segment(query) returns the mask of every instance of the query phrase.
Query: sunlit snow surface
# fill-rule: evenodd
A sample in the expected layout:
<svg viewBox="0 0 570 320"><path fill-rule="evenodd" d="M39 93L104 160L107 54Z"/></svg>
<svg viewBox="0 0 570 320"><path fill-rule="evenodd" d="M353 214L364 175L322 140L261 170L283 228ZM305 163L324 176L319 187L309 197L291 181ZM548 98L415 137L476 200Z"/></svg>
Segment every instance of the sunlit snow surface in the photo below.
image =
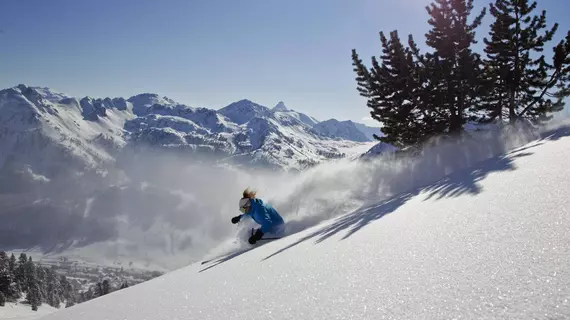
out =
<svg viewBox="0 0 570 320"><path fill-rule="evenodd" d="M12 303L10 302L6 303L4 307L0 307L0 319L5 320L30 320L39 318L44 315L49 314L54 312L58 309L48 305L49 304L44 303L39 307L37 311L31 310L31 306L29 304L25 304L20 301L19 303Z"/></svg>
<svg viewBox="0 0 570 320"><path fill-rule="evenodd" d="M466 170L459 171L435 183L396 196L246 252L203 264L197 263L144 283L46 316L42 319L357 319L569 319L570 315L570 219L569 211L570 169L567 161L570 157L570 139L567 127L543 140L532 142L505 155L493 158Z"/></svg>

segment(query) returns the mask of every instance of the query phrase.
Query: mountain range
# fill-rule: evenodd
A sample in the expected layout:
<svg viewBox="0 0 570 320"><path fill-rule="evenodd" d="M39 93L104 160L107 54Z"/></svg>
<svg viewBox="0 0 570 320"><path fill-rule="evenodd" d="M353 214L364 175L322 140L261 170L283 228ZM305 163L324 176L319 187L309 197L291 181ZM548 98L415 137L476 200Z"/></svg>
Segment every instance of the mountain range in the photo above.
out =
<svg viewBox="0 0 570 320"><path fill-rule="evenodd" d="M149 246L157 247L157 252L172 254L200 246L190 230L203 212L231 212L231 200L219 198L238 191L247 183L257 184L254 173L243 178L244 170L260 170L293 174L316 164L344 158L355 159L365 154L377 144L367 131L379 130L349 121L319 121L309 115L287 108L283 102L269 108L248 100L240 100L218 110L188 106L157 94L145 93L126 98L78 98L46 88L20 85L0 91L0 194L2 223L0 227L0 243L7 249L38 248L45 252L61 252L70 248L111 241L110 247L117 251L117 243L130 254L149 255ZM211 225L211 236L215 237L219 226ZM119 254L106 252L106 257L112 260ZM232 169L244 169L238 173Z"/></svg>
<svg viewBox="0 0 570 320"><path fill-rule="evenodd" d="M371 133L380 130L350 121L327 120L321 122L306 114L288 109L282 101L271 109L248 100L240 100L218 110L191 107L158 95L145 93L128 98L110 98L98 99L87 97L79 99L45 88L21 85L0 91L0 121L2 125L0 168L16 164L26 166L35 173L46 176L47 172L65 170L78 166L93 167L116 160L116 153L125 146L132 147L148 146L212 154L220 161L229 161L237 165L251 165L292 170L302 169L306 163L315 163L346 156L345 151L349 148L373 141Z"/></svg>

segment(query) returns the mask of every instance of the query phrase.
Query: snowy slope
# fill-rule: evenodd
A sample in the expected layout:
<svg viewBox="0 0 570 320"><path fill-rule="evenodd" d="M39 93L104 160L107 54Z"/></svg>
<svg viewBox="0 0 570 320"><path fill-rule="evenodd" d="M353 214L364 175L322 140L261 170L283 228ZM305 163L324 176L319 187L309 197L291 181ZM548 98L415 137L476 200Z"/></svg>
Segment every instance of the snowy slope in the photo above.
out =
<svg viewBox="0 0 570 320"><path fill-rule="evenodd" d="M8 302L10 303L6 303L4 307L0 307L0 319L5 320L5 319L14 320L28 320L37 319L43 316L54 312L59 310L45 303L40 306L37 311L32 311L30 304L16 303L12 303Z"/></svg>
<svg viewBox="0 0 570 320"><path fill-rule="evenodd" d="M45 88L20 85L0 92L0 217L0 250L33 250L53 257L59 255L102 264L128 264L168 270L184 265L218 243L221 237L218 215L209 214L204 219L204 212L226 214L233 199L227 196L248 179L265 179L267 172L259 173L259 167L292 172L363 152L370 147L367 143L321 137L314 133L301 114L280 105L273 111L256 104L262 112L241 125L213 109L190 107L156 94L146 93L127 98L76 98ZM220 194L223 186L228 194ZM198 233L207 233L206 238Z"/></svg>
<svg viewBox="0 0 570 320"><path fill-rule="evenodd" d="M122 128L125 121L133 117L131 110L126 105L119 109L106 105L105 101L86 98L81 101L52 92L44 88L20 86L0 91L0 169L11 168L15 170L32 170L34 174L50 179L62 173L72 170L94 169L104 163L113 161L113 149L122 147L125 143Z"/></svg>
<svg viewBox="0 0 570 320"><path fill-rule="evenodd" d="M471 145L471 154L463 142L452 149L437 147L416 163L362 163L355 167L336 165L325 166L326 178L307 173L315 185L318 180L344 182L339 185L329 184L332 192L355 190L354 194L338 193L336 199L355 210L278 240L267 243L243 254L230 254L204 264L197 263L136 286L46 316L41 319L327 319L565 319L570 317L570 215L569 209L570 169L566 164L570 151L570 126L543 135L539 139L480 162L474 161L484 153L500 149L507 145L492 137L484 144ZM465 167L441 179L429 180L452 167ZM300 195L306 194L308 185L301 185ZM334 202L333 194L321 189Z"/></svg>
<svg viewBox="0 0 570 320"><path fill-rule="evenodd" d="M256 117L263 117L270 113L270 109L264 106L258 104L246 99L243 99L218 110L218 112L226 117L236 124L240 125L245 123Z"/></svg>
<svg viewBox="0 0 570 320"><path fill-rule="evenodd" d="M347 140L363 142L371 140L367 135L357 128L356 123L350 121L339 121L335 119L331 119L315 124L313 128L316 132L326 137L334 138L338 138Z"/></svg>
<svg viewBox="0 0 570 320"><path fill-rule="evenodd" d="M359 123L354 123L357 129L364 133L367 138L371 140L375 140L374 135L374 134L378 136L383 136L383 134L380 129L379 127L372 127Z"/></svg>
<svg viewBox="0 0 570 320"><path fill-rule="evenodd" d="M319 121L314 118L303 113L288 109L284 103L284 102L280 101L273 109L270 110L273 112L277 112L286 113L302 122L303 123L311 127L318 123Z"/></svg>
<svg viewBox="0 0 570 320"><path fill-rule="evenodd" d="M362 157L371 157L383 154L396 152L399 149L394 146L388 143L383 142L379 142L372 146L369 150L368 150L361 154Z"/></svg>

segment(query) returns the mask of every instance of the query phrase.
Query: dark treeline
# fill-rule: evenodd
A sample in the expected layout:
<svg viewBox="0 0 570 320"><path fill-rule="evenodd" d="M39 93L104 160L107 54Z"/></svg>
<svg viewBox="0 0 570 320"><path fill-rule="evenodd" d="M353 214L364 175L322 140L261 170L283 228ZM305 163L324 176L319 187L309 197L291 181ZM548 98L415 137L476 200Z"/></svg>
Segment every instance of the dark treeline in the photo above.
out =
<svg viewBox="0 0 570 320"><path fill-rule="evenodd" d="M512 124L522 121L535 125L551 119L553 113L563 110L564 104L563 99L570 94L570 31L558 42L548 46L558 30L558 24L548 25L545 11L537 12L537 3L524 0L496 0L487 7L473 14L473 0L436 0L426 7L431 28L425 35L425 40L430 52L421 52L412 35L408 37L407 44L402 42L397 31L392 31L387 35L380 31L382 53L379 58L373 57L371 67L365 66L354 48L352 56L358 91L367 99L367 105L371 109L371 116L382 124L383 137L375 136L380 141L392 144L399 148L418 147L435 135L451 136L462 133L467 122L478 123ZM483 53L477 53L472 48L477 42L476 31L488 12L492 17L489 34L483 38Z"/></svg>
<svg viewBox="0 0 570 320"><path fill-rule="evenodd" d="M38 307L45 303L53 307L59 308L63 304L67 307L107 294L113 291L110 281L106 279L93 284L85 291L75 288L64 275L59 275L51 268L46 267L33 262L32 258L23 253L17 259L13 253L10 257L3 251L0 251L0 306L4 306L6 302L15 302L23 297L27 303L31 305L32 310L37 311ZM126 288L128 285L124 282L118 289Z"/></svg>

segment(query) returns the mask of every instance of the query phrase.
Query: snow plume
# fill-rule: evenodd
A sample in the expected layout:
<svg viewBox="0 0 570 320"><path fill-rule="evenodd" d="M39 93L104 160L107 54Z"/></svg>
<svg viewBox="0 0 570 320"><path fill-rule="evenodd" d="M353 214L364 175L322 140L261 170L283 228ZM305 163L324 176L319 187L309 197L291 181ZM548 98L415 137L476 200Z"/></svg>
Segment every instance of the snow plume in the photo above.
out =
<svg viewBox="0 0 570 320"><path fill-rule="evenodd" d="M297 232L315 225L323 221L367 206L400 194L416 194L422 192L436 193L440 196L479 192L477 181L494 171L513 170L512 158L528 155L527 151L515 149L533 140L539 145L543 139L553 139L567 127L570 132L570 120L563 120L549 125L538 130L534 130L523 124L503 130L493 126L489 126L480 131L471 132L459 138L450 139L434 138L429 142L429 146L416 156L382 155L368 161L348 161L344 160L322 164L292 177L280 177L281 181L263 184L272 186L260 195L270 200L279 211L283 213L289 225L288 233ZM474 166L465 181L469 183L456 184L445 177L456 171ZM496 157L502 158L497 165L481 170L475 164Z"/></svg>
<svg viewBox="0 0 570 320"><path fill-rule="evenodd" d="M321 222L400 194L396 201L403 203L412 195L422 192L435 193L439 197L478 192L478 180L494 172L513 169L512 158L526 155L533 150L518 150L515 154L511 150L534 140L539 144L544 139L556 139L554 128L570 128L568 120L537 131L524 126L501 131L493 127L455 139L433 139L430 146L417 156L404 156L386 155L359 161L340 160L320 165L299 173L239 168L214 164L214 160L164 150L126 151L118 161L126 177L120 183L91 192L82 199L76 210L81 217L73 220L63 213L55 217L62 221L74 221L73 225L54 222L50 232L75 238L81 236L83 240L62 252L89 257L98 262L127 263L131 261L140 266L170 270L192 263L215 251L229 251L249 246L246 242L248 229L255 224L248 220L233 226L229 220L239 212L236 207L244 189L249 187L258 191L258 197L271 204L282 214L287 222L287 233L291 234L311 227ZM458 170L474 166L460 184L446 176ZM498 156L502 161L495 161L493 166L480 166L476 163ZM58 230L63 226L77 229L73 232ZM44 218L42 227L47 228L47 222Z"/></svg>

